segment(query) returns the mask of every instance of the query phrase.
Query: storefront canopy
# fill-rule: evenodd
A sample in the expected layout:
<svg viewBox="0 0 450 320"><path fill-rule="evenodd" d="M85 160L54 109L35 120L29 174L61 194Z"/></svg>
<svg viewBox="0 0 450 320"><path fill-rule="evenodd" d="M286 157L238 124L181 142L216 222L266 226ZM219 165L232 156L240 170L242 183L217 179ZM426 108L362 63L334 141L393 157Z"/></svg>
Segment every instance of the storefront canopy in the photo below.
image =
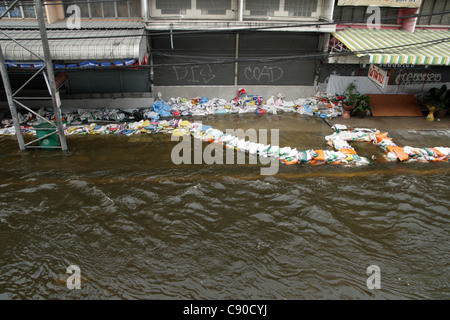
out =
<svg viewBox="0 0 450 320"><path fill-rule="evenodd" d="M146 38L143 34L143 30L127 29L129 30L47 30L51 55L53 60L73 61L88 60L107 60L134 59L141 61L146 49ZM44 55L39 30L2 30L5 34L0 33L0 43L3 54L6 60L23 61L34 61L38 59L24 48L7 37L11 37L28 49L42 57Z"/></svg>
<svg viewBox="0 0 450 320"><path fill-rule="evenodd" d="M365 29L349 28L344 30L333 33L333 36L343 43L347 48L359 57L363 57L368 56L371 64L395 64L418 65L450 65L450 31L417 30L413 33L403 30L377 29Z"/></svg>

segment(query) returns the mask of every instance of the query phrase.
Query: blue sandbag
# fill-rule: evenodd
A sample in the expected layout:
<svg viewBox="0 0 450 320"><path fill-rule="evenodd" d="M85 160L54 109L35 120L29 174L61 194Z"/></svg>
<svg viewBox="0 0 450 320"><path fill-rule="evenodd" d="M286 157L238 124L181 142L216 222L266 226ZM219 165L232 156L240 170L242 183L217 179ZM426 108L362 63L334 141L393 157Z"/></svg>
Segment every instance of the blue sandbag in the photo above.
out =
<svg viewBox="0 0 450 320"><path fill-rule="evenodd" d="M161 100L154 103L152 109L156 112L162 117L167 117L171 116L170 112L172 108Z"/></svg>
<svg viewBox="0 0 450 320"><path fill-rule="evenodd" d="M305 112L313 114L314 110L315 109L309 108L309 105L304 105L303 108Z"/></svg>

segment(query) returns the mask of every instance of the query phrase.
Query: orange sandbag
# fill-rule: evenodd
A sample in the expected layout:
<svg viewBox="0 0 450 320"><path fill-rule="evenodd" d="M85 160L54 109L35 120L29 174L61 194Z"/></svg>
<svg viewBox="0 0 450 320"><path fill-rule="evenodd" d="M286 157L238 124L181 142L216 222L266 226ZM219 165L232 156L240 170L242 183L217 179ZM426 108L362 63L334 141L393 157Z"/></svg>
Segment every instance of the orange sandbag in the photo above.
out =
<svg viewBox="0 0 450 320"><path fill-rule="evenodd" d="M404 161L408 159L409 159L409 157L407 153L401 147L395 146L396 147L392 147L393 152L394 152L400 161Z"/></svg>
<svg viewBox="0 0 450 320"><path fill-rule="evenodd" d="M316 160L319 161L325 161L325 157L324 150L320 149L319 150L315 150L313 151L319 155L313 158Z"/></svg>
<svg viewBox="0 0 450 320"><path fill-rule="evenodd" d="M298 160L294 160L290 161L286 160L281 160L287 165L293 165L298 163Z"/></svg>
<svg viewBox="0 0 450 320"><path fill-rule="evenodd" d="M341 153L350 154L356 154L356 151L354 149L348 148L341 148L340 151Z"/></svg>
<svg viewBox="0 0 450 320"><path fill-rule="evenodd" d="M388 145L387 148L388 153L389 152L393 152L395 147L398 147L395 145Z"/></svg>
<svg viewBox="0 0 450 320"><path fill-rule="evenodd" d="M441 152L434 148L427 148L430 150L434 152L437 157L442 158L440 157L445 157L445 154L441 153Z"/></svg>
<svg viewBox="0 0 450 320"><path fill-rule="evenodd" d="M379 143L384 139L391 139L388 136L388 132L384 132L386 133L382 133L376 134L376 142Z"/></svg>

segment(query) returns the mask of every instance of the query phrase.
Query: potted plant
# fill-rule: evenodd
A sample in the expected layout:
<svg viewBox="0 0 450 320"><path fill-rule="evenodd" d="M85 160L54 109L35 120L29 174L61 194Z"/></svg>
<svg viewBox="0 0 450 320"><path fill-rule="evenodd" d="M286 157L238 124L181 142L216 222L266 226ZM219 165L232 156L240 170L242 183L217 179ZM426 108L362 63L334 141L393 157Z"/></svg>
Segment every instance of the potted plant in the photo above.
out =
<svg viewBox="0 0 450 320"><path fill-rule="evenodd" d="M351 113L351 115L355 115L360 117L364 117L369 109L371 109L370 104L369 106L370 97L366 95L362 94L356 89L356 85L352 82L347 88L346 92L346 96L345 105L343 105L344 111L345 111L349 112L348 116L349 118ZM344 113L343 117L344 119L345 112Z"/></svg>
<svg viewBox="0 0 450 320"><path fill-rule="evenodd" d="M351 110L351 114L360 117L364 117L367 115L367 111L371 109L370 104L369 106L370 98L370 97L366 95L361 95L363 94L359 95L357 103L355 107Z"/></svg>
<svg viewBox="0 0 450 320"><path fill-rule="evenodd" d="M426 105L429 112L426 119L432 121L434 120L434 117L441 118L445 116L448 108L450 104L450 91L445 84L440 88L434 87L429 90L429 95L426 99Z"/></svg>
<svg viewBox="0 0 450 320"><path fill-rule="evenodd" d="M342 105L344 112L342 116L343 119L347 119L350 118L350 112L354 107L354 105L356 101L356 86L353 82L351 83L350 83L345 92L344 95L346 98L342 101Z"/></svg>

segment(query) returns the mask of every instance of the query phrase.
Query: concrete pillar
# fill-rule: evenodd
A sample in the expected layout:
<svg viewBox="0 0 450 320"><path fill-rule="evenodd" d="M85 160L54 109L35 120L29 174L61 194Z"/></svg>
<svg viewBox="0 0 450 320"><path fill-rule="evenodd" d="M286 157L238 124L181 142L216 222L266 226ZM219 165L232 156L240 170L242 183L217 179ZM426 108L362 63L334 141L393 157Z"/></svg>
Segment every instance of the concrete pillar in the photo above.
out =
<svg viewBox="0 0 450 320"><path fill-rule="evenodd" d="M406 30L412 33L414 32L418 17L412 17L414 18L398 19L398 23L402 25L401 26L400 29L405 30ZM398 18L409 16L416 14L419 12L419 8L399 8Z"/></svg>

